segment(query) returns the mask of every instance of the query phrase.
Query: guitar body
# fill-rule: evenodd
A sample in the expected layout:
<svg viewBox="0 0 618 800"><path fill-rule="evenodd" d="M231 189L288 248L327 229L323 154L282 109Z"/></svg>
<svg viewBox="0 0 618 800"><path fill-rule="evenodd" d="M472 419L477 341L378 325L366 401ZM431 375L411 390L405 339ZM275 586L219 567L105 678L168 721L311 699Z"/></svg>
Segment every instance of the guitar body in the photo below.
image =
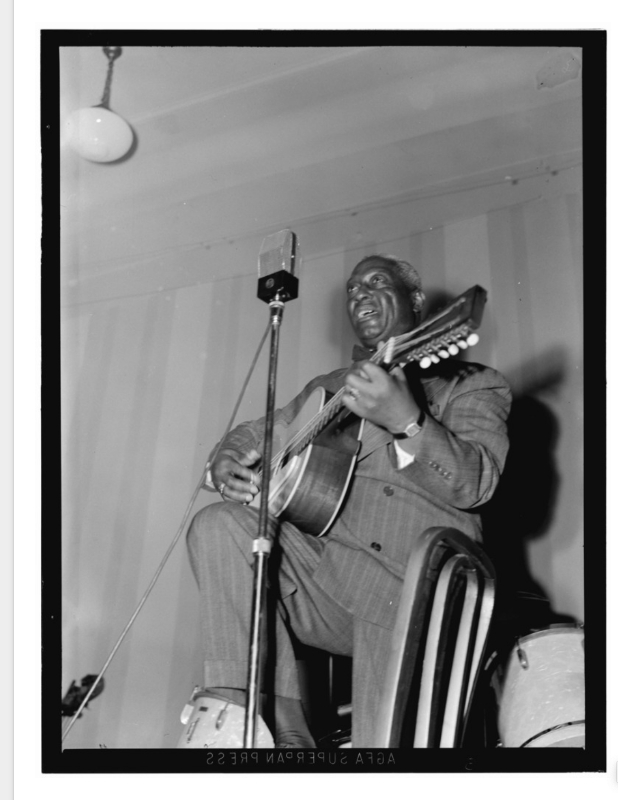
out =
<svg viewBox="0 0 618 800"><path fill-rule="evenodd" d="M333 523L345 499L360 447L363 425L363 420L342 409L299 455L287 455L280 461L273 462L269 491L269 511L271 515L293 524L305 533L316 536L323 536ZM285 451L286 445L324 406L331 395L319 386L308 398L298 415L288 427L275 426L273 434L273 452ZM260 499L259 493L250 504L259 509Z"/></svg>

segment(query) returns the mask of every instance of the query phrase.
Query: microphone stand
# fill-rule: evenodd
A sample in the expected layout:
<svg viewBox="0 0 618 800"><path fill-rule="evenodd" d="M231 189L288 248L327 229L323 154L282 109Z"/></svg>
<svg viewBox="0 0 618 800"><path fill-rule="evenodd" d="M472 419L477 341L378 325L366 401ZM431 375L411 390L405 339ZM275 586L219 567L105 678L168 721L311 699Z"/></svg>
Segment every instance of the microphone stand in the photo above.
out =
<svg viewBox="0 0 618 800"><path fill-rule="evenodd" d="M257 729L257 710L261 680L261 649L264 628L267 564L273 541L268 536L268 509L275 402L276 378L279 344L279 335L285 301L296 298L298 293L298 279L289 272L283 270L258 280L258 296L270 305L271 335L264 442L262 461L262 479L258 534L253 543L254 565L254 574L245 716L244 748L253 748Z"/></svg>

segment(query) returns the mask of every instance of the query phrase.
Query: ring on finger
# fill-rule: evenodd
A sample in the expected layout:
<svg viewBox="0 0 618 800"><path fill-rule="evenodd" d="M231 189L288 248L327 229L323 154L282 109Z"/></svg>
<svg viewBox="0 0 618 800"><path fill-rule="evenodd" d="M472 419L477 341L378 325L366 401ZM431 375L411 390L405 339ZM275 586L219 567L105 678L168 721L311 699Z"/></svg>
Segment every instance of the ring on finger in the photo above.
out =
<svg viewBox="0 0 618 800"><path fill-rule="evenodd" d="M348 394L351 395L354 400L356 400L359 398L360 394L359 390L355 388L348 388Z"/></svg>
<svg viewBox="0 0 618 800"><path fill-rule="evenodd" d="M225 482L221 482L217 487L217 490L223 499L225 500L224 490L226 486Z"/></svg>

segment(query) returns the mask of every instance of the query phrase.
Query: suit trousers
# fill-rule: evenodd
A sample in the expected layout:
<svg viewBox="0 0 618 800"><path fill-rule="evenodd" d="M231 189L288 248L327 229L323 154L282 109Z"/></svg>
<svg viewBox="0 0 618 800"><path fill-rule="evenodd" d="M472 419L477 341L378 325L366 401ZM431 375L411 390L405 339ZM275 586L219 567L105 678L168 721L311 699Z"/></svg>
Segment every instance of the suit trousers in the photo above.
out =
<svg viewBox="0 0 618 800"><path fill-rule="evenodd" d="M391 630L355 616L354 609L341 606L312 577L328 545L328 537L316 538L302 533L292 525L271 520L269 533L274 543L268 562L266 641L263 649L262 692L297 699L301 697L293 639L338 655L353 656L352 689L352 742L354 747L372 747L380 699L381 679L385 674L392 634ZM189 558L199 588L205 687L246 688L253 586L253 564L252 543L258 531L258 512L230 501L209 505L196 514L188 533Z"/></svg>

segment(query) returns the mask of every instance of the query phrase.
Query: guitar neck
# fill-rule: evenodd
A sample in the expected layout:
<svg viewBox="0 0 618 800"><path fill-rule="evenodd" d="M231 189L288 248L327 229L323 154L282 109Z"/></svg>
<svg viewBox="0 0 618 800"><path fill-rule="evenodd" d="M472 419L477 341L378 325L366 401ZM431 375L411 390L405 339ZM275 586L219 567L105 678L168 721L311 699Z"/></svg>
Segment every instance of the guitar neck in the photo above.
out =
<svg viewBox="0 0 618 800"><path fill-rule="evenodd" d="M391 338L374 352L370 360L390 371L397 365L403 365L415 360L426 366L426 362L439 360L453 353L452 348L466 347L466 339L479 327L487 295L485 290L479 286L473 286L449 304L426 320L410 332ZM335 416L345 407L342 401L345 389L341 388L324 406L272 459L271 468L275 469L286 456L297 454L307 447Z"/></svg>

